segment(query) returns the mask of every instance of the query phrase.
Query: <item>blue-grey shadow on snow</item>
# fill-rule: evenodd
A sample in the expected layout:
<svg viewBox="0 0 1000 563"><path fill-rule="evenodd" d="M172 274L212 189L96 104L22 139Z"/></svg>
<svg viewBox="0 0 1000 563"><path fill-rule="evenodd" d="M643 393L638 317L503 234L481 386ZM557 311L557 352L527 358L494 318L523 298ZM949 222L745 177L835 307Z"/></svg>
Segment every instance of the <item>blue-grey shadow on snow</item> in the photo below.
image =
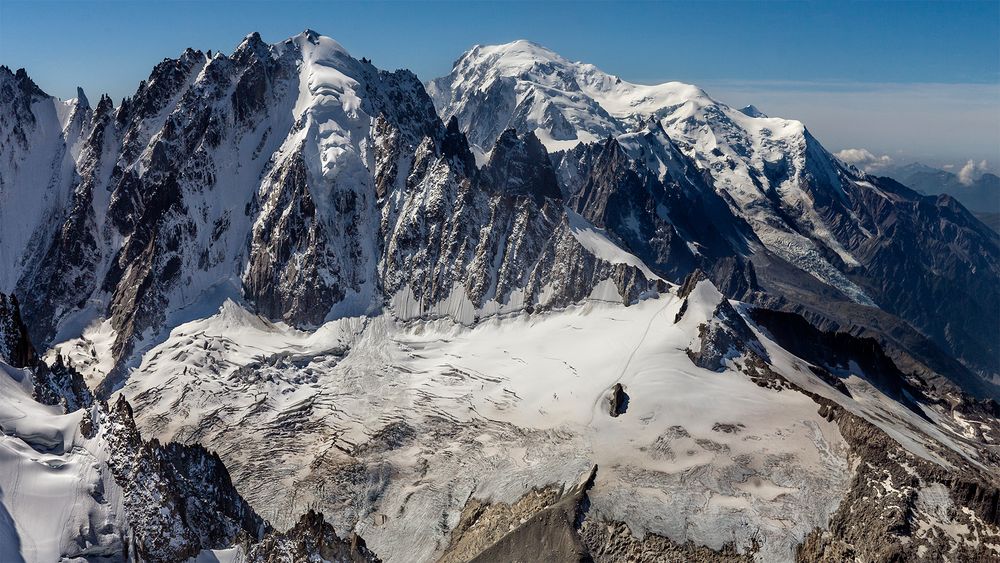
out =
<svg viewBox="0 0 1000 563"><path fill-rule="evenodd" d="M5 563L26 563L21 553L21 542L14 520L6 508L2 501L4 496L2 488L0 488L0 559Z"/></svg>

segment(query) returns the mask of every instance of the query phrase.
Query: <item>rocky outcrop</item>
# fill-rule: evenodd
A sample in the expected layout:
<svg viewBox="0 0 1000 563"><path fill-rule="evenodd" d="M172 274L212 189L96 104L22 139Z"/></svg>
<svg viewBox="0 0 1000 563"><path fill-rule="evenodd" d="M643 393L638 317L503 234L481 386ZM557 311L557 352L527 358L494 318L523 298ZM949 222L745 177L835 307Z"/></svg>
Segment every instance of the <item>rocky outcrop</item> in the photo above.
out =
<svg viewBox="0 0 1000 563"><path fill-rule="evenodd" d="M660 535L649 533L640 538L633 534L624 522L606 522L587 519L582 524L578 533L590 553L590 560L599 563L747 563L755 560L753 548L742 553L731 542L724 544L722 548L717 550L704 546L700 546L690 541L680 543Z"/></svg>
<svg viewBox="0 0 1000 563"><path fill-rule="evenodd" d="M453 529L449 546L438 561L442 563L465 561L533 561L618 563L633 562L753 562L754 549L740 554L730 542L719 551L689 542L677 543L665 537L650 533L642 538L635 536L624 523L594 519L588 515L589 503L587 492L593 485L598 470L595 466L586 480L567 490L562 487L547 487L530 491L511 504L485 502L474 498L469 500L462 511L458 525Z"/></svg>
<svg viewBox="0 0 1000 563"><path fill-rule="evenodd" d="M721 371L729 367L729 363L739 358L758 357L766 360L767 356L762 346L741 316L726 299L722 299L715 308L710 319L698 326L698 345L688 349L688 355L694 364L700 367L714 371Z"/></svg>
<svg viewBox="0 0 1000 563"><path fill-rule="evenodd" d="M44 362L38 362L33 371L34 398L43 404L56 405L62 404L66 412L72 412L77 410L91 407L94 401L91 390L87 386L82 375L71 366L66 365L61 355L57 354L52 365L48 365Z"/></svg>
<svg viewBox="0 0 1000 563"><path fill-rule="evenodd" d="M489 311L488 304L515 310L545 306L564 306L587 298L602 281L610 280L624 303L633 303L644 293L658 286L635 266L607 262L594 255L574 237L567 212L555 181L553 165L532 134L520 136L508 130L498 142L483 169L470 175L461 155L469 151L464 136L453 136L450 141L455 157L438 151L431 142L422 143L406 186L384 204L382 212L383 254L380 265L383 290L389 297L408 290L417 304L418 313L432 311L443 302L445 312L468 299L474 309ZM475 321L475 313L458 320Z"/></svg>
<svg viewBox="0 0 1000 563"><path fill-rule="evenodd" d="M144 442L134 424L131 407L122 397L113 407L100 409L106 413L99 422L110 449L108 463L116 481L122 489L126 521L130 535L129 548L136 557L148 561L178 561L197 555L202 549L218 549L230 547L242 536L256 541L268 530L268 526L235 490L228 472L217 455L197 446L188 446L174 443L162 445L157 441Z"/></svg>
<svg viewBox="0 0 1000 563"><path fill-rule="evenodd" d="M958 456L945 454L955 466L947 468L910 453L873 424L827 401L817 399L827 417L837 422L842 434L851 446L857 469L846 497L832 517L828 530L816 530L808 536L796 552L798 561L840 561L854 559L877 561L939 560L985 561L996 559L996 546L1000 546L1000 523L997 519L997 509L1000 496L996 475L972 466Z"/></svg>
<svg viewBox="0 0 1000 563"><path fill-rule="evenodd" d="M13 294L8 296L0 292L0 359L17 368L29 367L37 363L38 359L28 334L28 330L22 319L18 299Z"/></svg>
<svg viewBox="0 0 1000 563"><path fill-rule="evenodd" d="M381 560L366 547L364 540L353 532L347 539L338 537L333 527L325 521L323 515L310 510L287 532L271 532L259 542L246 547L246 562L261 563L294 563L308 561L326 561L332 563L377 563Z"/></svg>
<svg viewBox="0 0 1000 563"><path fill-rule="evenodd" d="M617 383L612 387L609 399L609 414L613 417L617 417L625 413L628 407L630 398L624 389L621 383Z"/></svg>
<svg viewBox="0 0 1000 563"><path fill-rule="evenodd" d="M0 360L14 367L28 369L32 374L33 398L39 402L50 405L62 405L67 413L92 406L93 397L82 376L70 366L65 364L61 355L57 354L51 366L38 357L29 335L29 330L21 318L18 300L14 295L6 296L0 292Z"/></svg>
<svg viewBox="0 0 1000 563"><path fill-rule="evenodd" d="M577 527L586 510L586 492L593 484L597 469L596 465L588 477L568 491L550 488L530 492L511 505L485 503L471 498L463 510L458 526L453 530L449 547L438 561L444 563L463 561L518 561L539 560L569 562L588 561L588 552L577 533Z"/></svg>

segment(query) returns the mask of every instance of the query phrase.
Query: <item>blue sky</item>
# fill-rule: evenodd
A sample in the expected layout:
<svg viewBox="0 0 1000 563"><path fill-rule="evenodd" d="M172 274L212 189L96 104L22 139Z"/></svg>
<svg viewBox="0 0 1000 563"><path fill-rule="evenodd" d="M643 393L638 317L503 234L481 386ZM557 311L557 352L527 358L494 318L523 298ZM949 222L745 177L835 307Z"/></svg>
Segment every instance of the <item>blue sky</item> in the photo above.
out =
<svg viewBox="0 0 1000 563"><path fill-rule="evenodd" d="M649 83L675 79L700 84L716 98L734 105L753 103L769 114L802 119L829 149L860 148L901 161L916 158L938 164L1000 159L1000 2L615 2L492 3L484 2L183 2L64 2L0 0L0 63L26 69L45 91L60 97L72 97L80 84L92 99L106 91L117 100L131 93L158 60L179 54L186 46L230 52L246 33L256 30L273 43L309 27L336 39L357 57L366 56L381 68L409 68L425 80L444 74L463 51L477 43L500 43L524 37L540 43L570 59L590 62L629 81Z"/></svg>

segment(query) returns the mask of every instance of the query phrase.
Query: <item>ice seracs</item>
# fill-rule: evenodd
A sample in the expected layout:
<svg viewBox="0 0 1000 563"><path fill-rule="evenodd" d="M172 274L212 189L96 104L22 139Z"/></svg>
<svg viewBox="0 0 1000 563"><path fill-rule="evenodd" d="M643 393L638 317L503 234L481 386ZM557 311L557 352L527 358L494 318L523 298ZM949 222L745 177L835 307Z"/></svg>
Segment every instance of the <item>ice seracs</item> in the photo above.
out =
<svg viewBox="0 0 1000 563"><path fill-rule="evenodd" d="M585 63L573 62L530 42L519 41L503 45L474 47L457 60L450 74L428 82L428 90L443 118L455 117L472 142L488 151L490 142L507 128L533 132L558 160L574 162L581 157L581 146L615 137L633 159L666 183L692 183L684 168L709 176L708 182L693 182L697 189L716 191L739 222L747 224L753 234L742 233L747 249L732 252L750 259L759 272L791 269L803 272L851 303L895 313L945 348L961 355L974 371L996 372L995 363L970 349L957 353L957 340L910 308L903 295L916 289L928 303L948 298L947 293L924 287L913 276L875 275L876 271L901 269L902 254L916 251L927 264L944 258L926 248L930 241L906 251L889 249L886 238L901 241L907 237L893 237L895 214L911 214L918 205L911 195L844 164L827 152L800 121L770 117L750 106L738 110L716 100L696 86L672 82L656 85L635 85ZM966 213L960 217L938 206L933 213L951 217L963 227L942 237L990 239ZM992 334L1000 333L1000 323L969 311L962 316L941 311L954 331L971 315ZM970 259L962 268L946 268L949 277L956 280L983 258L995 272L995 242L985 243L991 250ZM837 323L851 322L823 305L821 297L802 304ZM561 179L565 192L574 193L586 180L570 169ZM772 291L793 297L766 279L759 277ZM682 235L695 251L704 241ZM990 290L986 302L1000 302L1000 296ZM813 285L804 280L796 285Z"/></svg>
<svg viewBox="0 0 1000 563"><path fill-rule="evenodd" d="M319 558L398 561L489 558L532 536L598 560L755 558L762 561L945 553L957 560L993 557L999 538L995 445L1000 439L994 384L1000 291L1000 240L951 198L925 198L890 180L866 175L830 156L801 123L726 106L692 84L636 85L525 41L472 48L449 75L425 86L409 71L384 72L309 29L273 45L250 33L230 55L189 50L159 63L124 103L53 100L21 72L0 69L0 257L9 259L0 291L17 290L19 301L0 299L0 355L20 366L0 381L1 443L17 451L0 461L1 503L46 556L83 556L123 542L146 560ZM27 513L52 471L65 467L59 516L62 536ZM99 477L109 495L86 498L69 490L95 489Z"/></svg>

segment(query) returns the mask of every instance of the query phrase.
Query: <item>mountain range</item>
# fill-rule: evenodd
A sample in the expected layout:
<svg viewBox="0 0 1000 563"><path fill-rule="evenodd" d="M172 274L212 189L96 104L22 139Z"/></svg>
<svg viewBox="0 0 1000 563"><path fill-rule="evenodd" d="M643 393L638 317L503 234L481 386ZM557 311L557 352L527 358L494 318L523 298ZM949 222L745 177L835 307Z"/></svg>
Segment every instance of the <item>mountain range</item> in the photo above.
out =
<svg viewBox="0 0 1000 563"><path fill-rule="evenodd" d="M986 172L975 178L970 178L964 184L957 175L949 171L928 166L916 162L907 165L891 168L880 173L891 177L923 194L930 195L947 194L953 196L975 215L996 231L1000 229L1000 179L997 175Z"/></svg>
<svg viewBox="0 0 1000 563"><path fill-rule="evenodd" d="M23 70L0 69L0 295L0 339L2 456L0 460L0 554L17 561L94 560L406 561L589 560L599 561L988 559L1000 552L1000 406L1000 237L953 197L858 170L830 154L802 123L720 103L695 85L636 85L526 41L472 48L458 59L449 75L424 83L410 71L384 71L309 29L274 45L251 33L229 54L190 50L156 65L131 98L59 101L43 92Z"/></svg>

